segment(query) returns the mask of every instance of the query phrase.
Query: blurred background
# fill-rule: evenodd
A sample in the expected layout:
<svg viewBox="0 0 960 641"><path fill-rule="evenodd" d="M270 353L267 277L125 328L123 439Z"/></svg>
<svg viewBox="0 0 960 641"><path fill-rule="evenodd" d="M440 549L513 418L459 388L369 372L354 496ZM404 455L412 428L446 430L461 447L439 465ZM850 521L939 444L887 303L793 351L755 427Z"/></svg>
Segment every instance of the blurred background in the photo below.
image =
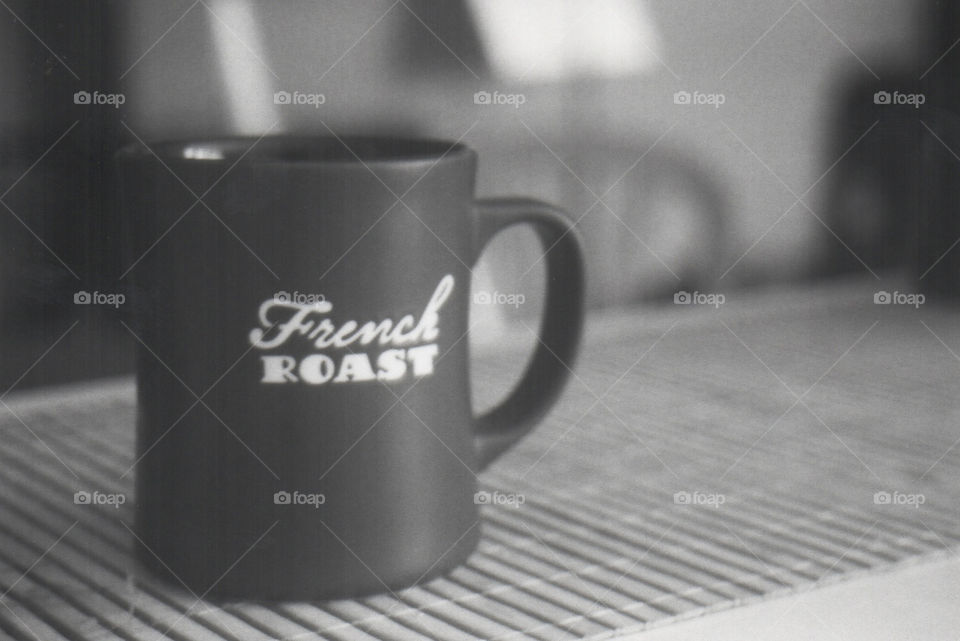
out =
<svg viewBox="0 0 960 641"><path fill-rule="evenodd" d="M0 390L132 372L132 338L121 323L130 310L82 294L122 295L138 259L124 250L122 216L114 208L110 156L123 144L165 139L292 132L320 134L379 133L460 140L479 151L478 196L520 194L551 200L565 209L580 228L587 248L590 308L671 305L679 292L723 293L833 278L874 278L880 291L901 283L945 303L959 291L960 265L960 118L960 10L945 0L731 0L714 4L695 0L465 0L263 1L249 0L1 0L0 22ZM479 340L490 339L515 316L535 316L544 274L534 234L519 230L498 237L475 272L474 291L524 295L524 306L475 304Z"/></svg>

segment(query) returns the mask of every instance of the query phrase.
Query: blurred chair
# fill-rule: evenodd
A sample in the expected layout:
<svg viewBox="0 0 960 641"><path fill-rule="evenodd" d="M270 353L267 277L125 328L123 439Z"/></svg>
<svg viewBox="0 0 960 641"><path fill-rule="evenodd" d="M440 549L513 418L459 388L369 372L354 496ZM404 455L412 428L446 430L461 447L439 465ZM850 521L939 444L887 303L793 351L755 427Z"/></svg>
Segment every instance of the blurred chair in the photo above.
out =
<svg viewBox="0 0 960 641"><path fill-rule="evenodd" d="M920 289L943 300L960 300L960 250L955 249L960 237L960 103L960 53L955 46L960 38L960 6L946 0L931 0L923 5L922 17L929 37L913 60L881 70L881 81L861 73L839 79L837 92L843 96L834 117L835 153L840 154L873 123L876 127L833 176L829 202L830 224L840 242L825 238L821 273L831 274L863 270L862 262L873 269L902 272ZM915 96L914 104L896 104L896 96Z"/></svg>

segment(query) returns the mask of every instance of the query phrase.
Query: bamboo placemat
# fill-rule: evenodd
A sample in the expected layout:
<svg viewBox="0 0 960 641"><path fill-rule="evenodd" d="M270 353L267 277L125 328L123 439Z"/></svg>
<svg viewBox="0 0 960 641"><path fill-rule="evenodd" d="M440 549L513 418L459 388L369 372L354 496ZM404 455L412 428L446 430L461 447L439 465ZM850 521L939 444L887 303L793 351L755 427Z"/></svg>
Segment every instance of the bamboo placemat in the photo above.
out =
<svg viewBox="0 0 960 641"><path fill-rule="evenodd" d="M657 312L629 311L592 324L588 343L564 399L545 422L479 479L492 501L481 508L483 537L478 553L452 574L404 591L349 602L214 605L137 573L132 560L133 478L123 474L133 461L135 407L132 381L108 382L75 388L7 396L0 408L0 631L14 639L343 639L554 639L610 637L855 575L954 552L960 540L960 419L960 325L957 312L928 306L876 305L858 288L824 302L816 292L695 310L681 305ZM490 399L502 391L505 358L487 357L475 363L477 396ZM75 503L76 491L122 494L126 502L118 506Z"/></svg>

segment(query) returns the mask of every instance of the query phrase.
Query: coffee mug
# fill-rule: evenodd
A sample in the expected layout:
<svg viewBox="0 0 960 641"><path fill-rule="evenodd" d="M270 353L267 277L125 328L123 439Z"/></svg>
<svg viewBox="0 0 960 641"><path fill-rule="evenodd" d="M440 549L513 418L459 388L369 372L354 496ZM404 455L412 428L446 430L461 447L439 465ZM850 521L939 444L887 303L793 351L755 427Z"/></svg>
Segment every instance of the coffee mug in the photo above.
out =
<svg viewBox="0 0 960 641"><path fill-rule="evenodd" d="M462 144L425 140L280 136L134 145L119 152L120 202L130 237L128 244L135 319L130 329L138 344L138 412L136 470L136 543L141 564L203 597L279 600L352 597L406 586L450 570L470 556L479 538L476 474L525 434L551 407L566 381L582 332L584 275L580 242L568 218L547 204L527 199L474 200L476 154ZM471 272L485 244L502 229L519 224L531 225L543 243L548 271L547 295L538 344L521 380L498 407L477 417L471 409L467 338Z"/></svg>

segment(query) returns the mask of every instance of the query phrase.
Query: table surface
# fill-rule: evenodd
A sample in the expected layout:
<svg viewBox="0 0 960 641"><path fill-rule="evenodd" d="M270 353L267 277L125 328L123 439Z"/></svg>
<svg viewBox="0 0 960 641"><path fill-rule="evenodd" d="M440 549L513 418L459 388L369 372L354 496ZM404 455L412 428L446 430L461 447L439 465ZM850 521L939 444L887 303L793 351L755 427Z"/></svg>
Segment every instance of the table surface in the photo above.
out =
<svg viewBox="0 0 960 641"><path fill-rule="evenodd" d="M481 509L482 540L477 554L451 574L396 593L327 603L235 604L219 607L138 573L132 559L133 461L135 407L132 381L126 379L12 394L0 400L0 633L16 639L381 639L556 639L617 637L859 576L870 576L953 556L960 541L957 495L960 488L960 322L960 311L943 306L874 305L875 282L858 282L746 295L728 294L724 305L624 310L590 318L585 348L563 399L540 427L478 478L481 489L524 496L522 505L484 505ZM480 354L474 361L475 401L482 406L502 394L523 363L505 356L535 340L524 325L503 336L497 353ZM74 504L75 491L119 492L130 499L118 507Z"/></svg>

